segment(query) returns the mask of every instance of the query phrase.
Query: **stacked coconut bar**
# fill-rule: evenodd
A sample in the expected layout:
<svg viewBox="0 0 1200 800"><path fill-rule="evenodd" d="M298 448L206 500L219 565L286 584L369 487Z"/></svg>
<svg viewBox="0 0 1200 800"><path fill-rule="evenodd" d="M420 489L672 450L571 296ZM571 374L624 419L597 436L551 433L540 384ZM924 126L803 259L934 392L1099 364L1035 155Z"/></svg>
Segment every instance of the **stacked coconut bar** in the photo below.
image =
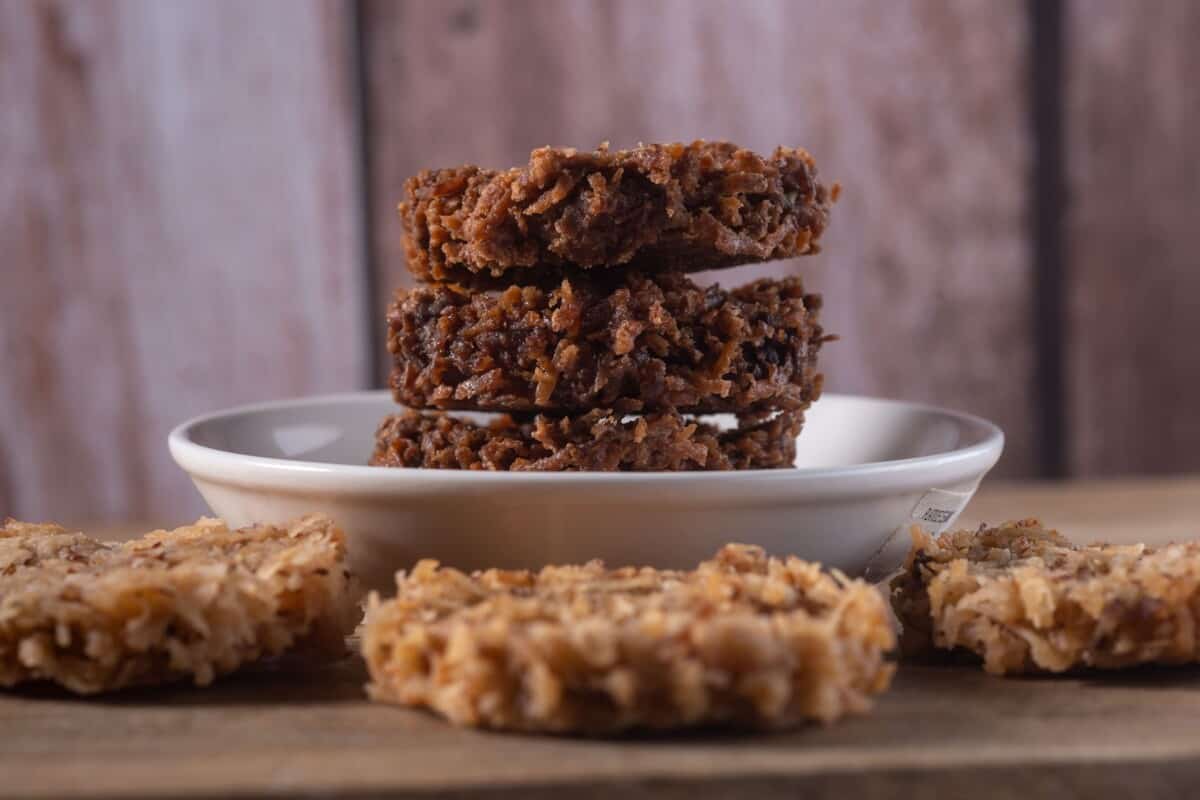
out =
<svg viewBox="0 0 1200 800"><path fill-rule="evenodd" d="M407 181L400 209L408 267L419 284L397 293L387 315L388 348L393 360L390 382L396 401L408 408L379 424L372 465L503 470L704 470L790 467L806 409L821 393L817 356L826 337L818 321L820 296L806 293L799 277L761 280L730 290L693 283L687 273L815 253L838 189L820 184L812 157L805 150L780 147L767 158L729 143L700 141L689 144L650 144L623 151L544 148L533 151L528 165L500 172L473 166L424 171ZM737 424L721 426L698 418L713 413L734 414ZM501 412L488 420L453 415L458 410Z"/></svg>

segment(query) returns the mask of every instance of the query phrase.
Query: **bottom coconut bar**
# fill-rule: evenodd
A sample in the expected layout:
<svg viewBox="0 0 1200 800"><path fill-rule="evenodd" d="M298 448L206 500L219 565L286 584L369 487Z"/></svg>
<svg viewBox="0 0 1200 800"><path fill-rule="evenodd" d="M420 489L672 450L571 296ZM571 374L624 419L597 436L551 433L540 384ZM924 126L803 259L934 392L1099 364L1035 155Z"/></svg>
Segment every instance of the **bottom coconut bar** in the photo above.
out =
<svg viewBox="0 0 1200 800"><path fill-rule="evenodd" d="M981 658L987 671L996 674L1042 671L1059 672L1077 668L1118 668L1144 664L1178 664L1200 662L1200 543L1175 544L1168 547L1076 545L1033 518L992 528L944 534L937 539L915 529L914 544L903 573L892 581L893 603L904 628L904 649L912 654L933 648L968 650Z"/></svg>
<svg viewBox="0 0 1200 800"><path fill-rule="evenodd" d="M538 416L524 423L503 414L487 425L442 413L427 414L411 411L389 416L379 425L371 464L379 466L529 471L676 471L781 468L793 466L797 436L803 424L802 412L781 412L772 417L742 418L737 427L726 431L669 411L630 418L604 409L570 417Z"/></svg>
<svg viewBox="0 0 1200 800"><path fill-rule="evenodd" d="M0 687L30 681L52 681L72 691L85 694L189 678L200 686L249 662L300 648L311 655L336 656L345 653L344 637L357 617L345 564L344 536L326 516L312 515L283 526L257 526L232 531L218 520L206 519L173 531L158 531L124 543L105 543L54 525L28 524L10 520L0 525Z"/></svg>
<svg viewBox="0 0 1200 800"><path fill-rule="evenodd" d="M564 733L591 733L717 725L776 728L810 720L826 722L869 709L872 695L887 689L894 669L887 655L896 642L885 600L877 588L794 558L767 558L760 548L730 544L692 572L661 571L646 567L606 570L599 561L580 566L548 566L537 572L491 570L470 575L423 560L408 574L397 574L397 596L384 601L372 593L361 632L363 652L370 674L369 694L375 700L431 709L457 724L502 729Z"/></svg>

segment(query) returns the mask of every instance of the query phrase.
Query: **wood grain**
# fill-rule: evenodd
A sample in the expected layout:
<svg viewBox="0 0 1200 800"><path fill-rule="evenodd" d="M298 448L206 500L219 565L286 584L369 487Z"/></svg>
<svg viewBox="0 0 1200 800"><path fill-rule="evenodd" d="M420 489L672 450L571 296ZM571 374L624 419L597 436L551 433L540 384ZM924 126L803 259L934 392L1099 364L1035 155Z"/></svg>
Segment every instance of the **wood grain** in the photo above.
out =
<svg viewBox="0 0 1200 800"><path fill-rule="evenodd" d="M1067 131L1069 204L1067 208L1069 387L1070 463L1077 475L1200 471L1200 417L1193 402L1200 393L1200 299L1200 276L1196 254L1200 249L1200 95L1196 84L1200 71L1200 4L1187 0L1164 0L1153 5L1153 14L1134 2L1102 1L1068 4Z"/></svg>
<svg viewBox="0 0 1200 800"><path fill-rule="evenodd" d="M288 665L251 671L200 690L183 686L139 691L82 701L45 687L0 695L0 797L283 797L297 794L366 797L679 798L689 797L826 798L906 796L1000 798L1039 796L1169 798L1189 795L1200 775L1200 668L1012 679L992 678L973 666L902 665L893 687L867 716L776 735L709 734L592 741L479 733L455 729L430 716L366 702L362 663L352 658L324 667ZM1168 481L1112 481L1063 484L989 484L967 511L967 517L992 519L1040 513L1078 538L1160 542L1173 539L1200 514L1200 479Z"/></svg>
<svg viewBox="0 0 1200 800"><path fill-rule="evenodd" d="M790 2L676 1L445 3L367 1L364 7L371 207L380 288L406 283L394 208L405 177L423 167L472 162L501 167L526 161L531 148L548 143L590 147L605 139L620 147L643 141L725 137L760 150L798 142L814 152L825 176L841 181L845 190L823 255L782 267L803 270L813 286L826 292L828 327L843 337L823 354L831 389L930 401L974 411L997 420L1010 435L1000 474L1029 474L1034 470L1031 422L1038 397L1033 381L1026 184L1030 161L1024 98L1027 51L1026 13L1022 4L981 2ZM711 276L734 284L781 267L748 268Z"/></svg>
<svg viewBox="0 0 1200 800"><path fill-rule="evenodd" d="M776 735L715 734L599 741L491 734L456 729L429 715L366 702L363 694L364 672L356 658L324 668L265 670L227 679L205 690L174 686L83 702L47 689L0 697L0 720L7 735L0 740L0 797L22 798L350 796L354 797L677 798L700 796L760 798L933 797L1010 798L1053 796L1105 798L1186 796L1200 776L1200 738L1194 722L1200 710L1200 670L1145 670L1121 675L1011 679L991 678L974 666L905 666L868 716Z"/></svg>
<svg viewBox="0 0 1200 800"><path fill-rule="evenodd" d="M229 404L321 390L350 389L366 382L367 363L361 294L349 36L343 5L321 2L261 2L147 3L126 0L106 3L0 2L0 355L0 515L41 518L150 516L179 521L200 513L200 500L164 448L167 429L188 416Z"/></svg>

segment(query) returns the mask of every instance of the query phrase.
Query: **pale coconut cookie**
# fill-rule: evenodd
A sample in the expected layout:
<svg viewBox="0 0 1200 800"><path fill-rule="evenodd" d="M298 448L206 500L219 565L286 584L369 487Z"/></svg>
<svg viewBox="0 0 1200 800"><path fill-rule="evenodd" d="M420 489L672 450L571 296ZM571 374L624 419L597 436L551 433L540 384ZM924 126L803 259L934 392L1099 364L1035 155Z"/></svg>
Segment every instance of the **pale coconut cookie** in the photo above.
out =
<svg viewBox="0 0 1200 800"><path fill-rule="evenodd" d="M914 529L914 545L902 574L892 581L893 605L904 627L904 647L909 653L931 648L969 651L979 656L988 672L1000 674L1040 671L1060 672L1077 668L1118 668L1144 664L1179 664L1200 661L1200 543L1176 544L1165 547L1076 545L1033 518L992 528L944 534L936 538Z"/></svg>
<svg viewBox="0 0 1200 800"><path fill-rule="evenodd" d="M599 561L580 566L547 567L538 572L492 570L468 575L427 560L397 577L397 597L387 600L371 595L362 631L363 652L372 678L367 690L375 700L431 709L457 724L502 729L564 733L603 733L635 728L662 729L715 724L775 728L810 720L827 722L869 709L872 695L887 689L894 669L887 656L896 644L884 598L872 586L799 560L767 558L759 548L731 544L690 573L645 568L606 569Z"/></svg>
<svg viewBox="0 0 1200 800"><path fill-rule="evenodd" d="M233 531L213 518L171 531L155 531L131 542L104 543L54 525L30 524L9 520L0 527L0 687L33 681L51 681L80 694L187 679L201 686L250 662L298 649L316 655L339 655L345 651L344 636L356 621L342 532L325 516L311 515L279 527L262 525Z"/></svg>

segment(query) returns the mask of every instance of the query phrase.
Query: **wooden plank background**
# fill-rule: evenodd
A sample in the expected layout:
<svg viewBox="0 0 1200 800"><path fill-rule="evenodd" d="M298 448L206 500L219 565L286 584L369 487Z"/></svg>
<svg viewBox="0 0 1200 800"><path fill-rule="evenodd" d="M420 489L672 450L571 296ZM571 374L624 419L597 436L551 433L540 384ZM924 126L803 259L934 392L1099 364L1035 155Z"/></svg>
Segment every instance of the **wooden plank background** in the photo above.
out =
<svg viewBox="0 0 1200 800"><path fill-rule="evenodd" d="M165 434L183 418L230 404L359 385L365 381L368 361L363 313L350 39L343 6L323 3L257 2L120 2L0 2L0 352L0 513L27 518L185 518L202 512L200 499L166 453Z"/></svg>
<svg viewBox="0 0 1200 800"><path fill-rule="evenodd" d="M379 384L382 364L381 310L391 288L405 282L394 209L403 177L425 165L522 163L533 146L727 137L757 148L802 143L846 189L822 256L709 276L731 283L768 271L798 270L827 297L827 326L843 338L826 352L830 389L932 401L988 415L1006 428L1010 444L997 474L1035 477L1057 462L1088 475L1200 470L1200 418L1191 411L1200 380L1196 209L1200 207L1200 95L1195 89L1200 12L1192 0L1161 0L1151 15L1135 0L1014 1L620 0L194 2L0 2L0 516L185 519L201 510L199 500L166 454L163 437L172 424L194 413L238 402ZM1066 146L1050 149L1030 113L1047 54L1064 63L1054 116ZM1064 207L1037 202L1038 176L1062 173L1068 193ZM1060 308L1036 302L1048 270L1064 289ZM1044 229L1062 233L1062 257L1035 258ZM1045 381L1048 351L1060 355L1064 373ZM1062 37L1044 35L1048 14L1062 23ZM1047 421L1059 417L1064 430L1047 436Z"/></svg>
<svg viewBox="0 0 1200 800"><path fill-rule="evenodd" d="M1085 475L1175 472L1200 468L1200 161L1200 4L1192 0L1162 0L1149 6L1119 0L1069 4L1067 63L1067 284L1070 298L1067 310L1069 463L1073 473Z"/></svg>

